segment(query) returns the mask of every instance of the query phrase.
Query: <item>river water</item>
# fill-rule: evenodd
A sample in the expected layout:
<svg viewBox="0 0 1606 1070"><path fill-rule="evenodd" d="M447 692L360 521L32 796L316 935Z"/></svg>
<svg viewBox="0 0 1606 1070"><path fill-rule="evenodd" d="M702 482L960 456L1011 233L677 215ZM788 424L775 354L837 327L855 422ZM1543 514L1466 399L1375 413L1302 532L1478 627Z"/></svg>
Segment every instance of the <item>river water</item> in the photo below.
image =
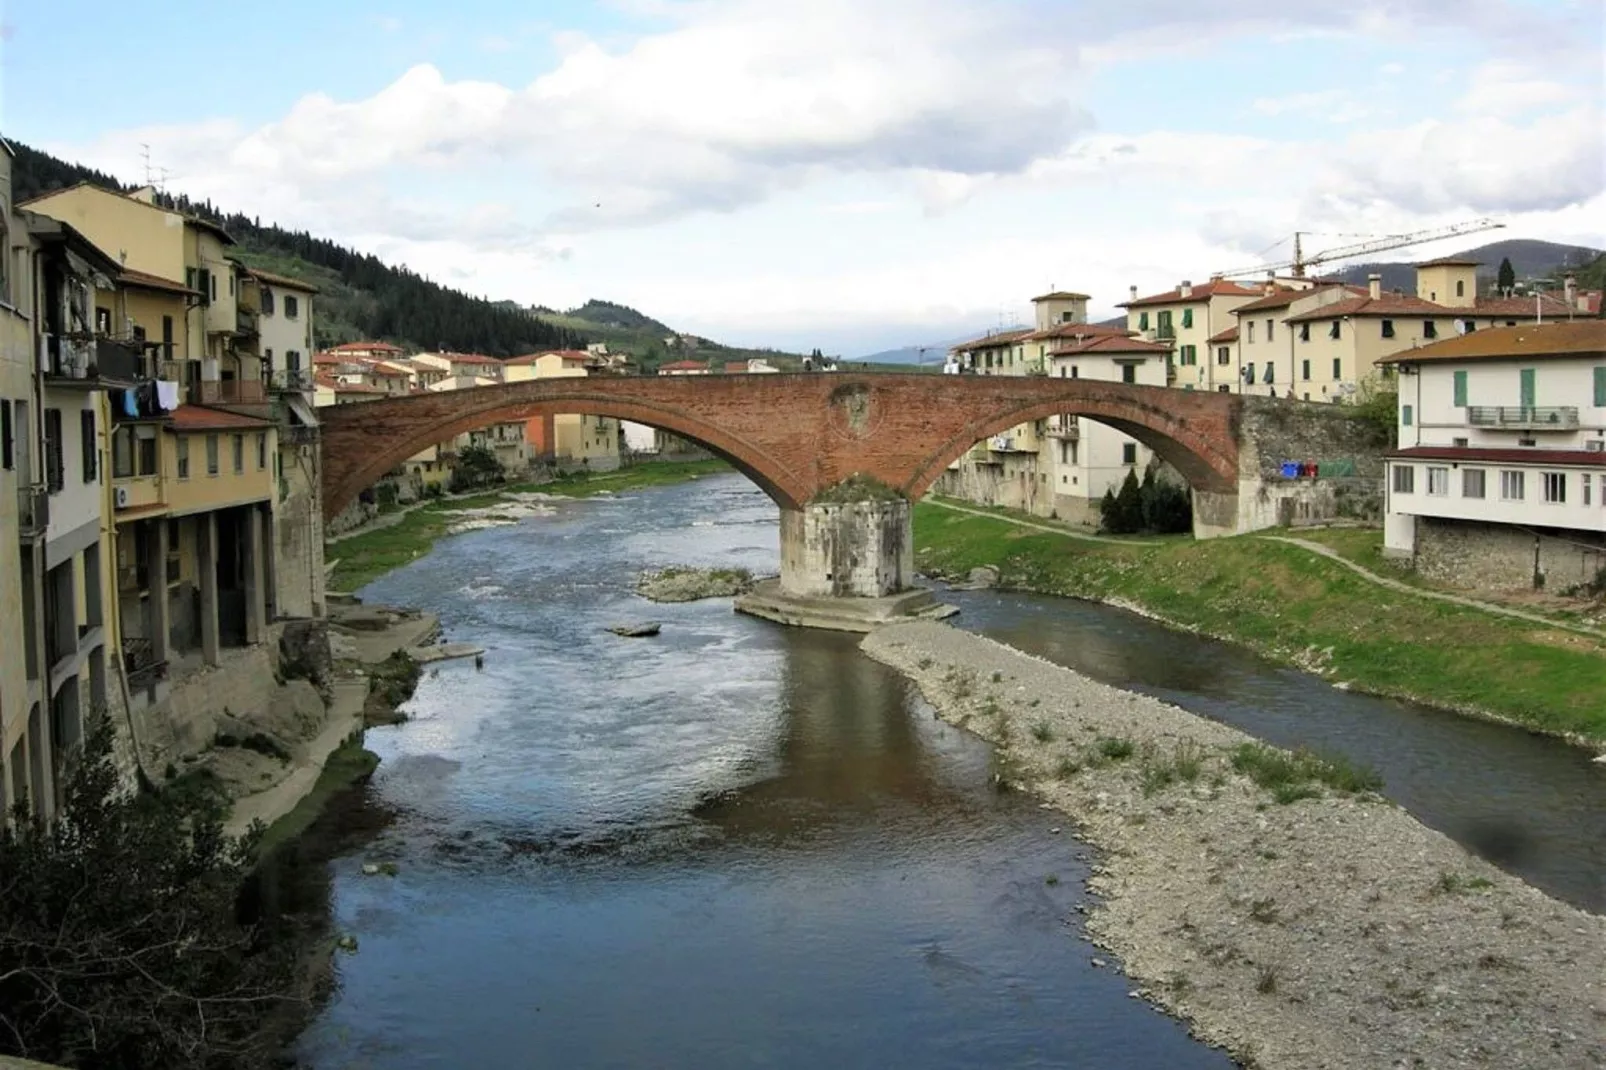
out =
<svg viewBox="0 0 1606 1070"><path fill-rule="evenodd" d="M366 1067L1229 1067L1231 1062L1137 999L1113 970L1096 968L1075 920L1089 853L1028 798L992 790L988 747L940 723L900 677L857 653L854 637L787 629L731 613L728 601L650 606L629 590L640 569L670 564L733 565L774 572L778 535L774 505L738 476L724 476L618 497L558 504L555 515L453 538L364 591L367 601L420 606L438 614L449 638L487 647L483 669L457 662L427 672L403 725L368 731L383 764L341 818L365 830L330 862L334 924L360 947L338 961L338 989L301 1039L298 1055L318 1070ZM1153 693L1286 742L1390 738L1360 713L1328 716L1328 701L1376 703L1109 610L1051 600L965 593L966 624L1103 678ZM1389 705L1371 716L1392 718L1412 749L1446 749L1444 759L1380 763L1394 788L1422 774L1434 783L1407 801L1478 828L1515 807L1561 823L1594 806L1599 848L1599 781L1568 782L1574 755L1546 741ZM1586 851L1584 827L1545 839L1528 825L1494 838L1532 871L1585 890L1606 866ZM1476 772L1445 778L1443 765L1523 756L1522 785L1494 804ZM606 624L644 619L663 622L659 638L629 641L604 632ZM395 861L397 876L362 876L364 861Z"/></svg>

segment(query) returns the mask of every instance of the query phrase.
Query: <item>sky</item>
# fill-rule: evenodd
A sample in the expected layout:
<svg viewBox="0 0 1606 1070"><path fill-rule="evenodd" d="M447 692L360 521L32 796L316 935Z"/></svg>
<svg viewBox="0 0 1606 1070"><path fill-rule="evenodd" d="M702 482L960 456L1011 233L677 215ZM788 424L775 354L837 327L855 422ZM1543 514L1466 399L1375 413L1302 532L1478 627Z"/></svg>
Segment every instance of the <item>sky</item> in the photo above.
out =
<svg viewBox="0 0 1606 1070"><path fill-rule="evenodd" d="M1492 216L1507 229L1411 248L1384 258L1419 259L1517 236L1606 247L1606 9L1599 0L1351 0L1338 4L1213 5L1192 0L493 0L140 4L83 0L6 0L0 8L0 134L138 182L145 178L144 147L170 190L343 242L471 293L564 309L596 297L632 306L677 328L731 343L854 355L951 339L1030 317L1030 297L1054 288L1090 293L1094 317L1110 316L1134 285L1144 294L1289 256L1293 231L1307 231L1306 251Z"/></svg>

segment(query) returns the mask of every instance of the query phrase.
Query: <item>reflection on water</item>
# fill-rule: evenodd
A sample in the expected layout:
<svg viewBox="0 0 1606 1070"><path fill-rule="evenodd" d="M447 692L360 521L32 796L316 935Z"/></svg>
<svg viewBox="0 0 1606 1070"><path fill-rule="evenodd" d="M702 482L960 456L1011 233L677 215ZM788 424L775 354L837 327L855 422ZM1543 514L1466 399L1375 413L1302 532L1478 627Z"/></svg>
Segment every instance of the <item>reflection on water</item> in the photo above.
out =
<svg viewBox="0 0 1606 1070"><path fill-rule="evenodd" d="M1596 912L1606 910L1606 778L1584 750L1551 739L1408 703L1340 691L1315 677L1278 666L1224 644L1172 631L1136 615L1090 603L998 592L946 592L944 598L963 607L954 623L1117 686L1140 691L1236 727L1276 744L1338 754L1380 770L1387 794L1424 822L1553 895Z"/></svg>
<svg viewBox="0 0 1606 1070"><path fill-rule="evenodd" d="M1081 896L1079 850L1032 802L988 789L988 748L935 720L902 678L858 654L852 637L784 629L732 614L728 601L651 607L629 593L637 570L679 561L774 570L776 510L735 476L618 500L564 505L557 515L452 540L369 590L368 597L435 609L451 638L488 647L484 670L448 664L425 676L406 725L369 732L383 760L368 802L394 817L367 846L333 863L336 924L360 938L360 953L340 961L340 991L303 1039L302 1054L315 1067L859 1066L1228 1067L1226 1058L1191 1041L1180 1026L1127 996L1121 977L1089 967L1089 952L1067 920ZM659 639L626 641L601 631L607 623L647 617L664 622ZM362 877L362 860L394 858L398 877Z"/></svg>

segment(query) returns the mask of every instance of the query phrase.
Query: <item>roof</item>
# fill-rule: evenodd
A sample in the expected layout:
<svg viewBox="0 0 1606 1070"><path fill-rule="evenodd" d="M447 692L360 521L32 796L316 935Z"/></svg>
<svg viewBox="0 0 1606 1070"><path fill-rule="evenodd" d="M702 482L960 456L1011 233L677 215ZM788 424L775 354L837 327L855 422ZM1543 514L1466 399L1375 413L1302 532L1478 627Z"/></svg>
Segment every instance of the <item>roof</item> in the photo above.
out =
<svg viewBox="0 0 1606 1070"><path fill-rule="evenodd" d="M248 274L260 281L273 285L315 294L321 292L317 287L298 279L265 271L247 266L245 269Z"/></svg>
<svg viewBox="0 0 1606 1070"><path fill-rule="evenodd" d="M1418 263L1414 265L1418 269L1427 267L1448 266L1480 266L1484 262L1474 259L1457 256L1448 256Z"/></svg>
<svg viewBox="0 0 1606 1070"><path fill-rule="evenodd" d="M1123 316L1118 324L1074 323L1060 323L1040 331L1035 331L1025 336L1029 340L1042 340L1101 334L1109 334L1119 336L1126 336L1130 334Z"/></svg>
<svg viewBox="0 0 1606 1070"><path fill-rule="evenodd" d="M332 354L375 351L382 352L391 352L399 354L405 351L401 348L388 343L373 341L364 341L340 344L329 348L325 352Z"/></svg>
<svg viewBox="0 0 1606 1070"><path fill-rule="evenodd" d="M499 362L508 365L532 365L544 358L552 356L561 356L565 362L576 361L588 361L592 359L592 355L584 351L574 350L559 350L530 353Z"/></svg>
<svg viewBox="0 0 1606 1070"><path fill-rule="evenodd" d="M1385 456L1398 459L1437 460L1471 463L1554 465L1578 465L1606 468L1606 453L1577 450L1563 450L1532 447L1498 448L1456 447L1412 447L1394 451Z"/></svg>
<svg viewBox="0 0 1606 1070"><path fill-rule="evenodd" d="M659 365L659 371L672 370L705 370L709 367L706 362L702 362L690 360L683 360Z"/></svg>
<svg viewBox="0 0 1606 1070"><path fill-rule="evenodd" d="M386 361L381 360L372 362L369 366L372 370L385 374L410 376L414 373L410 367Z"/></svg>
<svg viewBox="0 0 1606 1070"><path fill-rule="evenodd" d="M199 295L199 291L174 280L134 269L123 268L118 277L119 285L143 289L158 290L183 295Z"/></svg>
<svg viewBox="0 0 1606 1070"><path fill-rule="evenodd" d="M1032 304L1054 300L1091 301L1090 295L1073 292L1062 291L1055 291L1032 299Z"/></svg>
<svg viewBox="0 0 1606 1070"><path fill-rule="evenodd" d="M1168 354L1172 351L1169 345L1152 342L1139 338L1123 335L1102 334L1084 340L1077 344L1053 351L1050 355L1055 357L1091 354L1133 354L1146 356Z"/></svg>
<svg viewBox="0 0 1606 1070"><path fill-rule="evenodd" d="M1201 285L1192 285L1189 297L1182 297L1180 287L1162 293L1140 298L1120 304L1116 307L1134 308L1146 306L1201 302L1215 296L1242 296L1253 297L1263 292L1225 279L1213 279Z"/></svg>
<svg viewBox="0 0 1606 1070"><path fill-rule="evenodd" d="M954 352L966 351L1008 345L1025 339L1036 332L1031 328L1023 328L1006 331L994 332L981 338L966 342L953 347Z"/></svg>
<svg viewBox="0 0 1606 1070"><path fill-rule="evenodd" d="M1458 310L1403 294L1385 293L1379 297L1359 296L1318 307L1287 317L1287 322L1292 323L1334 319L1357 316L1376 316L1380 317L1420 315L1447 317L1466 314L1472 310Z"/></svg>
<svg viewBox="0 0 1606 1070"><path fill-rule="evenodd" d="M456 364L501 365L502 360L479 354L442 353L438 355Z"/></svg>
<svg viewBox="0 0 1606 1070"><path fill-rule="evenodd" d="M1367 288L1328 283L1306 288L1279 287L1276 291L1232 310L1234 315L1286 308L1296 301L1304 297L1337 287L1346 289L1358 296L1367 293Z"/></svg>
<svg viewBox="0 0 1606 1070"><path fill-rule="evenodd" d="M1594 358L1606 355L1606 320L1588 319L1544 324L1529 324L1480 330L1380 358L1378 363L1417 363L1453 361L1586 357Z"/></svg>
<svg viewBox="0 0 1606 1070"><path fill-rule="evenodd" d="M175 431L254 430L274 427L273 421L194 404L183 404L171 413L170 429Z"/></svg>
<svg viewBox="0 0 1606 1070"><path fill-rule="evenodd" d="M1502 297L1481 296L1477 298L1473 311L1478 314L1533 317L1536 309L1536 295L1529 295ZM1582 311L1575 306L1570 309L1564 297L1553 292L1544 292L1538 295L1538 307L1547 316L1565 316L1571 311L1575 315ZM1579 295L1589 299L1589 310L1598 311L1599 291L1579 291Z"/></svg>
<svg viewBox="0 0 1606 1070"><path fill-rule="evenodd" d="M1236 342L1239 337L1239 327L1235 325L1221 331L1207 339L1207 343L1211 344Z"/></svg>

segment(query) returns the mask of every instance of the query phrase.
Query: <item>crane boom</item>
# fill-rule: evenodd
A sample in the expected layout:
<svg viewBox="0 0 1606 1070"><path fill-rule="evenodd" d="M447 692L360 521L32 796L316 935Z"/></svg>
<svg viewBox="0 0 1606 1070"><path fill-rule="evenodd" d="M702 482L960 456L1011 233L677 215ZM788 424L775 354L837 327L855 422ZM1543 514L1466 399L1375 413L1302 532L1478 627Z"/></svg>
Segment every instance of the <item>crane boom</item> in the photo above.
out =
<svg viewBox="0 0 1606 1070"><path fill-rule="evenodd" d="M1220 273L1213 277L1227 278L1287 269L1296 277L1304 277L1307 269L1327 262L1376 253L1472 233L1501 228L1506 225L1489 218L1484 218L1467 222L1401 234L1389 235L1364 242L1335 248L1305 256L1302 251L1303 232L1296 232L1294 236L1295 256L1290 260Z"/></svg>

